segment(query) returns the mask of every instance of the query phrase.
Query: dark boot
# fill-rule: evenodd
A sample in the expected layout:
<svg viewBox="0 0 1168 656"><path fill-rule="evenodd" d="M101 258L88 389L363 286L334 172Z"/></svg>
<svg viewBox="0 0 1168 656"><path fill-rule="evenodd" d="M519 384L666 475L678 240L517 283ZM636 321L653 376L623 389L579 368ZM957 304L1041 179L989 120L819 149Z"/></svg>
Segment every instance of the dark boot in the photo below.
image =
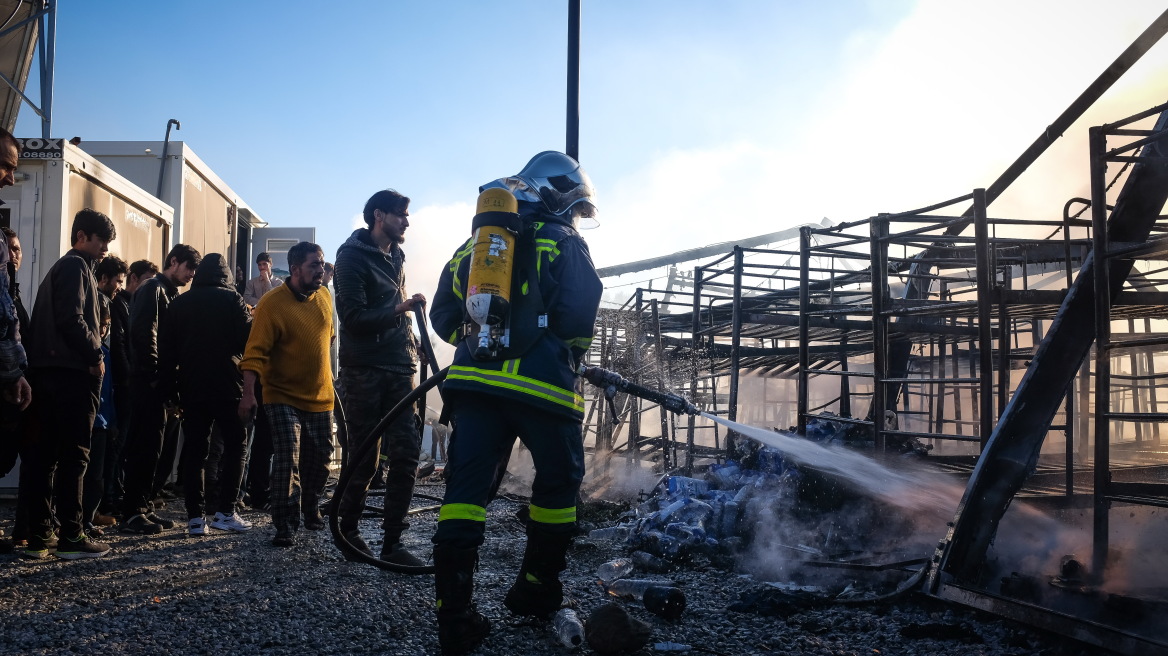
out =
<svg viewBox="0 0 1168 656"><path fill-rule="evenodd" d="M380 554L380 560L399 565L419 567L424 566L424 562L409 552L401 541L401 530L388 530L385 532L383 544Z"/></svg>
<svg viewBox="0 0 1168 656"><path fill-rule="evenodd" d="M567 568L566 553L572 542L572 534L550 534L529 526L527 532L527 544L522 564L516 581L505 596L504 605L514 614L541 617L551 616L560 609L563 601L563 587L557 575Z"/></svg>
<svg viewBox="0 0 1168 656"><path fill-rule="evenodd" d="M439 642L443 656L464 654L474 649L489 634L490 624L486 617L477 612L472 602L473 586L473 575L478 562L477 549L459 549L441 546L435 546L434 553L436 601L439 635Z"/></svg>

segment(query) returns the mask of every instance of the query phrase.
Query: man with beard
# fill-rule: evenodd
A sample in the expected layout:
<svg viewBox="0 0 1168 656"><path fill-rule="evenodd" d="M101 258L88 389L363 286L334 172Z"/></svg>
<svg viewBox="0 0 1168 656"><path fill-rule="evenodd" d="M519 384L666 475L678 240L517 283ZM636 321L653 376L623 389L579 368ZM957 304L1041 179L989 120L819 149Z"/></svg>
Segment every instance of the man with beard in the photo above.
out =
<svg viewBox="0 0 1168 656"><path fill-rule="evenodd" d="M155 475L163 449L167 407L173 401L165 396L158 380L158 329L179 289L191 282L202 255L190 245L178 244L168 253L163 271L141 285L131 301L130 314L131 384L133 388L130 431L124 447L124 486L123 511L125 517L124 530L133 533L155 535L174 526L173 521L156 516L151 505Z"/></svg>
<svg viewBox="0 0 1168 656"><path fill-rule="evenodd" d="M344 395L349 440L348 453L362 452L365 439L379 444L364 451L368 456L358 461L346 455L345 467L353 470L347 489L343 490L339 506L339 526L349 542L366 553L373 555L359 534L358 521L365 506L366 496L380 458L386 464L382 560L404 565L419 566L424 564L402 546L401 535L409 525L405 520L412 496L421 443L413 413L401 413L382 435L370 435L383 416L413 390L417 351L409 315L416 305L426 302L422 294L406 295L402 242L409 223L408 207L410 199L390 189L376 192L363 207L366 227L357 229L337 251L335 286L340 319L339 342L340 385Z"/></svg>
<svg viewBox="0 0 1168 656"><path fill-rule="evenodd" d="M287 252L291 274L285 283L263 296L256 310L251 331L240 367L243 372L243 395L238 407L239 417L246 423L252 420L257 410L255 391L257 378L263 387L264 408L272 433L275 453L272 470L270 504L276 535L271 544L278 547L293 547L303 509L307 528L322 529L318 508L328 476L328 465L332 450L331 425L333 394L329 365L329 346L332 336L332 303L330 295L320 291L324 270L324 257L319 245L301 241Z"/></svg>

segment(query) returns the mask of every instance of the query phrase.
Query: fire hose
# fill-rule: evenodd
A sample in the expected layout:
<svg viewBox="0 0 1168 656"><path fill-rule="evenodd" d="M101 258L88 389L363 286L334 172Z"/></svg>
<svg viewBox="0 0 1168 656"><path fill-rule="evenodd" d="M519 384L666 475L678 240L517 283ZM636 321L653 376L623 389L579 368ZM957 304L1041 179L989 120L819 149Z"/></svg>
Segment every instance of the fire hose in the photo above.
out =
<svg viewBox="0 0 1168 656"><path fill-rule="evenodd" d="M697 408L682 396L652 389L627 380L615 372L598 367L586 367L581 364L577 373L590 383L601 388L614 421L618 419L614 401L617 392L629 394L659 405L676 414L698 414ZM375 438L380 435L391 422L408 409L429 390L438 385L446 378L449 367L438 371L434 352L428 336L423 303L418 302L414 308L419 327L423 351L433 374L402 399L383 417L353 454L346 454L345 462L352 463L367 457L378 442ZM356 548L341 531L339 521L339 501L352 479L353 467L342 467L335 494L330 506L329 525L336 544L350 559L394 572L413 575L430 574L434 572L434 566L408 566L384 561ZM346 439L346 448L354 447L352 440Z"/></svg>
<svg viewBox="0 0 1168 656"><path fill-rule="evenodd" d="M423 351L432 371L432 375L399 401L378 423L353 454L346 454L345 463L356 463L367 457L378 443L377 439L391 422L408 409L429 390L442 382L448 373L449 368L438 371L435 356L428 336L423 303L414 303L415 316L418 322ZM416 566L402 565L384 561L356 548L341 531L339 521L339 511L340 499L352 479L353 466L342 468L329 512L329 526L336 544L349 559L368 564L393 572L413 575L434 574L434 565ZM346 440L349 447L353 445L352 440Z"/></svg>

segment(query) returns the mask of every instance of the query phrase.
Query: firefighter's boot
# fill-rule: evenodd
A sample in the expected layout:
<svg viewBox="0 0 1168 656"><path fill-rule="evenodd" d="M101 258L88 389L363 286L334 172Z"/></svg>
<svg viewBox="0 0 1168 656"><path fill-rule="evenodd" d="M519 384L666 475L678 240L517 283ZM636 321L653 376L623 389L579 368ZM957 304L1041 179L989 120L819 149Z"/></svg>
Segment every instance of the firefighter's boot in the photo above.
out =
<svg viewBox="0 0 1168 656"><path fill-rule="evenodd" d="M513 614L541 617L549 617L559 610L563 602L563 588L558 575L567 568L566 553L572 542L572 534L550 534L529 526L527 533L527 544L521 568L516 580L504 598L504 604Z"/></svg>
<svg viewBox="0 0 1168 656"><path fill-rule="evenodd" d="M489 634L490 624L485 616L477 612L472 601L473 587L473 574L478 562L477 549L460 549L436 545L434 552L436 601L440 648L444 656L453 656L470 652Z"/></svg>

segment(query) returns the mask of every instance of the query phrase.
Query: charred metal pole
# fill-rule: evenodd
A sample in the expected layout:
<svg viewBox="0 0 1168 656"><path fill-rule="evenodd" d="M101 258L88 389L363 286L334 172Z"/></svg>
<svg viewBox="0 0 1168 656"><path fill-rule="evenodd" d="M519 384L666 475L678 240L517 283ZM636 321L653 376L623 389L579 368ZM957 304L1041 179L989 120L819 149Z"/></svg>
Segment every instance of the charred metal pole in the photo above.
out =
<svg viewBox="0 0 1168 656"><path fill-rule="evenodd" d="M800 260L799 275L800 279L799 300L800 310L798 332L799 343L798 350L797 415L796 432L801 435L806 435L807 414L809 409L809 392L808 388L810 359L809 354L810 292L809 288L810 228L805 226L799 229L800 247ZM848 377L842 376L845 382Z"/></svg>
<svg viewBox="0 0 1168 656"><path fill-rule="evenodd" d="M732 326L730 365L731 374L728 404L728 418L732 421L737 421L737 408L739 392L740 376L739 368L741 363L741 333L743 321L742 314L742 284L744 260L744 253L742 247L736 246L733 251L734 255ZM728 431L726 441L726 449L727 457L733 457L735 442L735 435L733 431Z"/></svg>
<svg viewBox="0 0 1168 656"><path fill-rule="evenodd" d="M1043 441L1073 377L1086 357L1097 333L1094 321L1096 302L1095 277L1099 267L1093 254L1086 258L1037 352L991 436L975 468L945 540L940 543L936 559L940 568L930 577L930 589L938 589L941 572L962 580L976 579L1004 512L1036 466ZM1135 162L1116 203L1106 228L1108 241L1145 243L1168 197L1168 103L1139 114L1117 124L1102 127L1101 132L1123 127L1139 119L1161 113L1140 156L1127 158ZM1108 265L1109 294L1117 293L1133 267L1133 259L1115 258L1103 264ZM1103 212L1107 205L1099 199L1092 211Z"/></svg>
<svg viewBox="0 0 1168 656"><path fill-rule="evenodd" d="M581 0L569 0L568 21L567 85L566 122L566 142L565 153L579 162L579 121L580 117L579 98L581 11Z"/></svg>
<svg viewBox="0 0 1168 656"><path fill-rule="evenodd" d="M888 345L887 330L887 318L883 315L886 295L887 259L889 224L885 214L871 218L870 228L871 236L871 299L873 323L873 368L872 409L881 409L872 414L874 446L877 454L882 456L885 449L884 422L884 413L882 409L886 407L886 389L884 380L887 376L887 364L886 349Z"/></svg>
<svg viewBox="0 0 1168 656"><path fill-rule="evenodd" d="M975 189L974 194L975 228L975 251L977 290L976 296L978 311L979 391L979 437L983 448L988 440L994 425L993 403L992 313L991 302L994 273L991 264L985 189Z"/></svg>
<svg viewBox="0 0 1168 656"><path fill-rule="evenodd" d="M1107 230L1106 187L1106 136L1102 127L1092 127L1089 132L1092 209L1092 256L1098 265L1094 282L1095 304L1094 323L1096 332L1095 373L1095 396L1093 502L1093 539L1091 577L1097 582L1102 581L1109 541L1109 513L1108 488L1110 484L1109 448L1110 438L1110 420L1111 350L1107 347L1110 340L1111 298L1110 261L1108 257L1109 241Z"/></svg>

